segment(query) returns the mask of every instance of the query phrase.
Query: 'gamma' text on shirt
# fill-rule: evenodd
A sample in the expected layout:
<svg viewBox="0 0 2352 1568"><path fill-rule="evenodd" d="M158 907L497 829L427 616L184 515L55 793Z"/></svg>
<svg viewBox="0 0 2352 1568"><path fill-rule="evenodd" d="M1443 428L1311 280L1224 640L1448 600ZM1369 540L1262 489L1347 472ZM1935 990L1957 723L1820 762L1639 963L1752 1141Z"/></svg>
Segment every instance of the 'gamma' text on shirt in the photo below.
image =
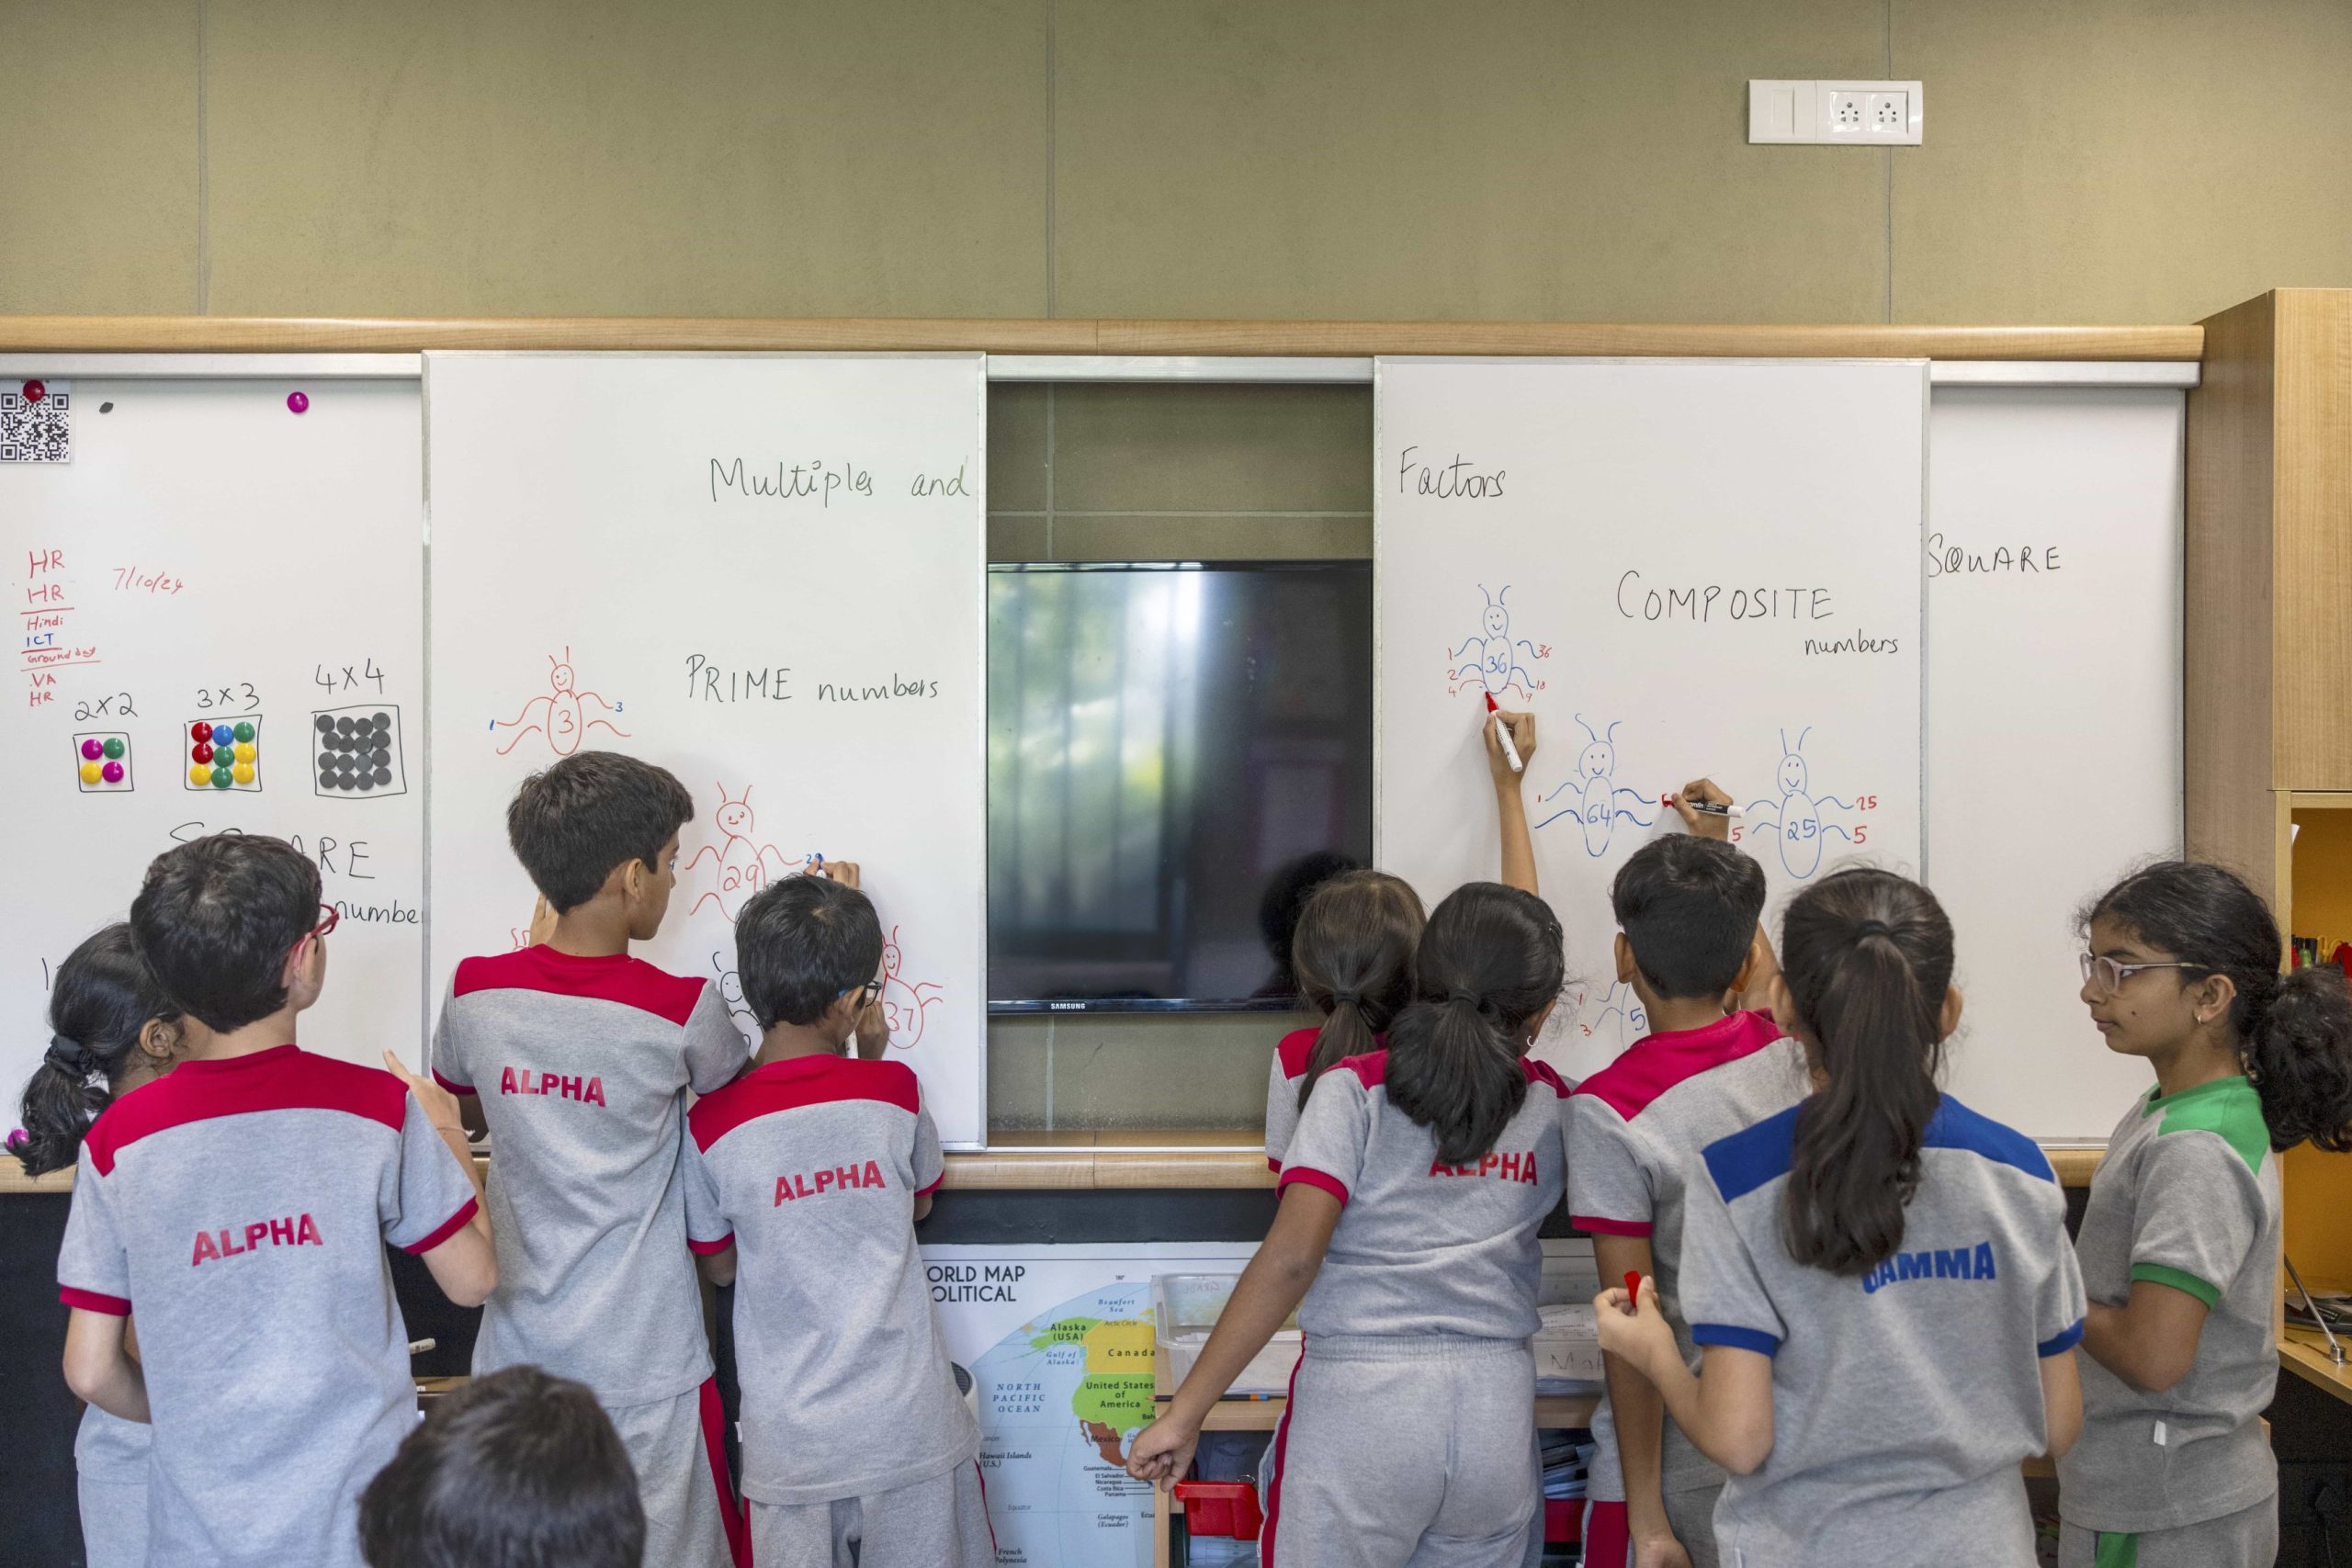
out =
<svg viewBox="0 0 2352 1568"><path fill-rule="evenodd" d="M1993 1245L1987 1240L1973 1247L1899 1253L1886 1260L1862 1278L1863 1290L1872 1293L1887 1284L1916 1280L1993 1280L1996 1278Z"/></svg>

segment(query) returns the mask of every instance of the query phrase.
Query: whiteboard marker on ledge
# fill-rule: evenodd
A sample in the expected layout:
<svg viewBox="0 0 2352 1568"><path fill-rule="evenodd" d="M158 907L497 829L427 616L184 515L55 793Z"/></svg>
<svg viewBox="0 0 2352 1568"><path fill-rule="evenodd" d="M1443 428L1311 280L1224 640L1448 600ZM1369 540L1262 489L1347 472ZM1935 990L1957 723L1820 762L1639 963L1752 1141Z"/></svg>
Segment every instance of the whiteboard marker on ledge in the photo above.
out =
<svg viewBox="0 0 2352 1568"><path fill-rule="evenodd" d="M1742 809L1730 805L1709 802L1692 801L1686 803L1691 810L1702 815L1724 817L1742 814ZM1661 796L1661 805L1670 807L1676 805L1676 797L1671 795Z"/></svg>
<svg viewBox="0 0 2352 1568"><path fill-rule="evenodd" d="M1485 694L1486 705L1492 718L1494 728L1503 752L1512 773L1516 774L1523 773L1523 762L1516 748L1508 725L1500 716L1498 707L1492 694L1490 691Z"/></svg>

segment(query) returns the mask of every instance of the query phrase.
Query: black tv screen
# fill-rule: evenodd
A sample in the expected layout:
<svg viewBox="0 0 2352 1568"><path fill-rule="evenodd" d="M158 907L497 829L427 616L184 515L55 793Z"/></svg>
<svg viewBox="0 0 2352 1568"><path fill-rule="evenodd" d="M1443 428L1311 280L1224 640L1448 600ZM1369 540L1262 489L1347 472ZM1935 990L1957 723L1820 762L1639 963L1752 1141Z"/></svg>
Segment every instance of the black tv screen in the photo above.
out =
<svg viewBox="0 0 2352 1568"><path fill-rule="evenodd" d="M1272 1010L1295 1005L1285 954L1299 887L1346 865L1369 863L1372 830L1372 581L1368 561L992 566L989 581L989 991L991 1011Z"/></svg>

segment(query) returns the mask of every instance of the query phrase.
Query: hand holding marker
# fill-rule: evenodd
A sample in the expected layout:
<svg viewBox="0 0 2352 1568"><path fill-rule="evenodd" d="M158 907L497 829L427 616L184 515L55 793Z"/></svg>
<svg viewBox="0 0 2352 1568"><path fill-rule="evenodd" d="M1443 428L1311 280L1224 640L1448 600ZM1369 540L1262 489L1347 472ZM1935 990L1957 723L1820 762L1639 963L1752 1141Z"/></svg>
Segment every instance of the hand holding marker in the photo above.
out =
<svg viewBox="0 0 2352 1568"><path fill-rule="evenodd" d="M1518 750L1508 724L1502 716L1492 693L1485 694L1486 704L1495 733L1512 773L1517 774L1523 772L1524 762Z"/></svg>

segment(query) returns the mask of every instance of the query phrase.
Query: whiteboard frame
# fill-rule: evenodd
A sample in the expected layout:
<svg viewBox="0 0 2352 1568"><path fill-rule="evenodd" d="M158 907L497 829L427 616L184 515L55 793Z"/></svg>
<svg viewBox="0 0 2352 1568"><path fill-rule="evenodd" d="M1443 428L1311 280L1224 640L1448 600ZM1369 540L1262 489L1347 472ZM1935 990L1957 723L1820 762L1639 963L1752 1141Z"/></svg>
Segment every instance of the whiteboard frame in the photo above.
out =
<svg viewBox="0 0 2352 1568"><path fill-rule="evenodd" d="M986 354L984 372L988 383L1080 382L1208 384L1377 384L1373 356L1257 356ZM0 355L0 376L240 378L298 375L318 378L422 378L424 354L232 353L229 354L92 353ZM2096 361L1954 360L1928 358L1930 385L2197 387L2202 374L2199 361ZM433 350L436 353L581 353L643 357L670 351L602 350ZM756 351L675 351L732 357L763 356ZM780 351L773 356L831 353L868 353L868 351ZM1710 356L1650 355L1624 357L1681 361ZM869 351L887 357L919 351ZM1394 355L1382 357L1481 357Z"/></svg>

